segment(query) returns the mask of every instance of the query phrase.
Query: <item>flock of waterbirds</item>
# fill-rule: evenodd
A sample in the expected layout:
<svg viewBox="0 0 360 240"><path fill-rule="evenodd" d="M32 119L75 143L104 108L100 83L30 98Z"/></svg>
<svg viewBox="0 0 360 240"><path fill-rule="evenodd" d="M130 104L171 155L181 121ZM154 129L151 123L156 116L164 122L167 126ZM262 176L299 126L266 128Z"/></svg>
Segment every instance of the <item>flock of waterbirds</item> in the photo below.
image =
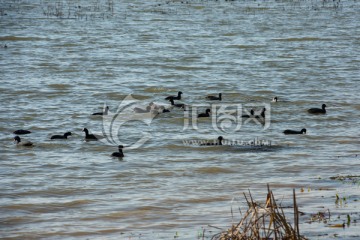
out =
<svg viewBox="0 0 360 240"><path fill-rule="evenodd" d="M176 96L169 96L164 99L169 101L171 105L167 106L158 105L152 102L144 109L142 108L136 107L132 110L136 113L149 113L149 112L157 114L169 112L173 108L180 108L187 112L187 106L182 103L175 103L174 100L181 100L183 94L180 90ZM14 137L14 141L17 146L31 147L35 145L29 141L21 141L21 138L17 135L23 135L32 133L30 132L32 131L20 129L13 132L16 136ZM256 115L253 109L250 110L250 114L245 114L240 117L247 118L258 118L265 119L265 114L266 108L263 108L260 114ZM322 104L322 108L311 108L307 110L308 113L313 114L326 114L326 104ZM86 127L82 130L85 134L85 140L88 141L95 140L99 140L100 136L92 135ZM67 132L62 135L54 135L49 138L52 140L65 140L73 134L71 132ZM124 157L123 150L124 146L119 144L118 148L118 152L114 152L111 156L120 158ZM306 134L306 129L304 128L299 131L287 129L282 132L285 134ZM222 101L222 93L219 93L217 97L212 95L206 96L206 99L212 101ZM219 136L216 142L209 142L200 145L223 145L223 137ZM202 118L211 117L211 110L206 108L206 112L198 114L197 118ZM109 107L107 105L102 112L97 112L91 115L108 115L109 111ZM278 97L274 97L272 102L278 102Z"/></svg>

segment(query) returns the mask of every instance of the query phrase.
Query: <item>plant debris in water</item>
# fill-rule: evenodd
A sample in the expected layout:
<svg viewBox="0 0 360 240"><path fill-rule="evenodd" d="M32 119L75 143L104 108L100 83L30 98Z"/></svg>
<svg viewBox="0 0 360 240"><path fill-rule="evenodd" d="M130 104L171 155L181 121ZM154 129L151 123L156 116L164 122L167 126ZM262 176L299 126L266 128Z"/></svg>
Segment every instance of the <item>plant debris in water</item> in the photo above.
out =
<svg viewBox="0 0 360 240"><path fill-rule="evenodd" d="M330 212L328 209L327 212L320 212L313 214L311 214L311 217L310 222L321 222L326 223L330 220L331 214L330 216Z"/></svg>
<svg viewBox="0 0 360 240"><path fill-rule="evenodd" d="M360 184L360 175L345 175L347 176L338 175L340 176L336 176L330 177L331 180L335 180L340 181L344 183L347 183Z"/></svg>
<svg viewBox="0 0 360 240"><path fill-rule="evenodd" d="M299 213L296 201L295 190L293 191L294 227L289 223L281 206L278 205L271 190L268 185L268 192L266 202L264 205L254 201L250 192L248 197L244 194L246 200L249 207L238 224L234 224L227 230L219 233L213 236L212 239L217 240L242 240L259 239L263 240L278 239L286 240L288 239L297 240L306 239L305 237L300 235L299 226Z"/></svg>

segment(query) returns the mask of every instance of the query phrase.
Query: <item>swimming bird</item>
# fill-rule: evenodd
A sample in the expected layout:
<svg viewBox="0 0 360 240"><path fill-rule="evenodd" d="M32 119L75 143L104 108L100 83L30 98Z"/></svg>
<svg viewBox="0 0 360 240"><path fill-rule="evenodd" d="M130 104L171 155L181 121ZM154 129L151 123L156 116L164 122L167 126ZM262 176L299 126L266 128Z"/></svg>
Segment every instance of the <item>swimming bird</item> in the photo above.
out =
<svg viewBox="0 0 360 240"><path fill-rule="evenodd" d="M157 115L164 113L170 112L170 110L165 108L164 106L160 106L159 108L155 110L151 110L150 112L152 113L150 114Z"/></svg>
<svg viewBox="0 0 360 240"><path fill-rule="evenodd" d="M111 153L113 154L110 156L115 157L121 158L124 157L123 150L122 152L123 146L124 145L119 145L118 148L118 152Z"/></svg>
<svg viewBox="0 0 360 240"><path fill-rule="evenodd" d="M148 106L150 106L151 110L158 110L161 106L162 105L158 105L153 102L150 102Z"/></svg>
<svg viewBox="0 0 360 240"><path fill-rule="evenodd" d="M219 93L219 97L213 96L207 96L206 98L209 100L217 100L221 101L222 99L222 93Z"/></svg>
<svg viewBox="0 0 360 240"><path fill-rule="evenodd" d="M276 95L272 100L272 102L278 102L278 97Z"/></svg>
<svg viewBox="0 0 360 240"><path fill-rule="evenodd" d="M169 101L170 101L172 106L180 108L185 108L185 104L175 104L173 99L169 99Z"/></svg>
<svg viewBox="0 0 360 240"><path fill-rule="evenodd" d="M304 128L300 131L290 130L286 130L282 132L286 135L291 134L306 134L306 129Z"/></svg>
<svg viewBox="0 0 360 240"><path fill-rule="evenodd" d="M29 147L33 146L33 143L29 141L23 142L21 142L21 140L19 136L15 136L14 138L14 142L16 142L16 145L19 146L24 146Z"/></svg>
<svg viewBox="0 0 360 240"><path fill-rule="evenodd" d="M68 135L69 136L73 134L71 132L67 132L63 135L55 135L51 136L50 140L51 139L67 139Z"/></svg>
<svg viewBox="0 0 360 240"><path fill-rule="evenodd" d="M14 134L19 135L29 134L32 132L28 130L19 129L21 130L17 130L13 132Z"/></svg>
<svg viewBox="0 0 360 240"><path fill-rule="evenodd" d="M315 114L324 114L326 113L326 109L324 108L326 108L326 104L322 104L322 108L321 109L319 108L314 108L308 109L308 113Z"/></svg>
<svg viewBox="0 0 360 240"><path fill-rule="evenodd" d="M152 102L148 105L151 107L150 110L153 114L158 114L163 113L170 112L170 110L166 108L164 107L166 106L156 104L153 102Z"/></svg>
<svg viewBox="0 0 360 240"><path fill-rule="evenodd" d="M159 113L163 113L170 112L170 110L165 108L164 106L160 106L158 111Z"/></svg>
<svg viewBox="0 0 360 240"><path fill-rule="evenodd" d="M98 138L93 134L89 134L89 132L87 128L85 128L84 127L83 132L85 132L85 140L98 140Z"/></svg>
<svg viewBox="0 0 360 240"><path fill-rule="evenodd" d="M210 142L202 144L199 145L203 146L207 146L220 145L224 145L222 144L223 138L224 137L220 136L216 139L219 141L215 142Z"/></svg>
<svg viewBox="0 0 360 240"><path fill-rule="evenodd" d="M177 96L169 96L164 99L167 100L171 100L169 99L177 100L181 100L181 95L184 94L180 91L179 91Z"/></svg>
<svg viewBox="0 0 360 240"><path fill-rule="evenodd" d="M260 116L258 115L254 117L256 118L265 118L265 114L266 108L263 108L260 114Z"/></svg>
<svg viewBox="0 0 360 240"><path fill-rule="evenodd" d="M102 112L93 113L92 115L108 115L109 108L107 105L104 109L104 111Z"/></svg>
<svg viewBox="0 0 360 240"><path fill-rule="evenodd" d="M244 118L247 118L254 117L254 110L252 109L251 108L250 115L246 114L241 116Z"/></svg>
<svg viewBox="0 0 360 240"><path fill-rule="evenodd" d="M210 117L210 114L211 110L210 109L206 109L206 111L207 112L198 114L198 118L205 117Z"/></svg>

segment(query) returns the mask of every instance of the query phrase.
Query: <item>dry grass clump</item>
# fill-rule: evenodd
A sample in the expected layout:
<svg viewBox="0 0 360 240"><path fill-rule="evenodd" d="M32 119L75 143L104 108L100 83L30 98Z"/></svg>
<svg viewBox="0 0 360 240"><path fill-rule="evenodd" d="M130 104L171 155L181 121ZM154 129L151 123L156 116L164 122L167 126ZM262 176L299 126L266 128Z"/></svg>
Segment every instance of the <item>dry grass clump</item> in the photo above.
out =
<svg viewBox="0 0 360 240"><path fill-rule="evenodd" d="M253 240L301 240L306 238L300 235L299 226L299 214L296 202L295 190L293 191L294 221L294 227L288 222L282 207L277 205L273 194L268 185L268 191L266 203L262 205L254 201L250 192L248 197L244 194L246 200L249 207L238 224L234 224L227 230L213 236L212 239L217 240Z"/></svg>

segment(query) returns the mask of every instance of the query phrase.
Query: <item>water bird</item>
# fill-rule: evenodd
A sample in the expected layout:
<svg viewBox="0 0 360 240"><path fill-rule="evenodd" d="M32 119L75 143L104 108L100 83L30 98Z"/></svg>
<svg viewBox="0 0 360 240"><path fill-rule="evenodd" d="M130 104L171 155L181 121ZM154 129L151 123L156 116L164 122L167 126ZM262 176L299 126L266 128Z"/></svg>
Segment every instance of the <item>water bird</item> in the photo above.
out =
<svg viewBox="0 0 360 240"><path fill-rule="evenodd" d="M158 110L161 106L162 105L158 105L153 102L150 102L149 105L150 106L152 110Z"/></svg>
<svg viewBox="0 0 360 240"><path fill-rule="evenodd" d="M87 128L85 128L84 127L83 132L85 132L85 140L98 140L98 138L93 134L89 134L89 132Z"/></svg>
<svg viewBox="0 0 360 240"><path fill-rule="evenodd" d="M163 113L170 112L170 110L166 108L164 107L166 106L156 104L153 102L152 102L148 105L151 107L150 110L152 113L157 114Z"/></svg>
<svg viewBox="0 0 360 240"><path fill-rule="evenodd" d="M102 112L93 113L92 115L108 115L109 108L107 105L104 109L104 111Z"/></svg>
<svg viewBox="0 0 360 240"><path fill-rule="evenodd" d="M210 109L206 109L205 113L202 113L198 114L198 118L206 117L210 117L210 114L211 110Z"/></svg>
<svg viewBox="0 0 360 240"><path fill-rule="evenodd" d="M276 95L272 100L272 102L278 102L278 97Z"/></svg>
<svg viewBox="0 0 360 240"><path fill-rule="evenodd" d="M306 134L306 130L304 127L301 131L291 130L286 130L282 132L286 135L291 134Z"/></svg>
<svg viewBox="0 0 360 240"><path fill-rule="evenodd" d="M19 135L29 134L32 132L28 130L19 129L21 130L17 130L13 132L14 134Z"/></svg>
<svg viewBox="0 0 360 240"><path fill-rule="evenodd" d="M222 99L222 92L221 94L220 92L218 97L214 96L210 96L212 95L206 97L206 99L211 100L217 100L221 101Z"/></svg>
<svg viewBox="0 0 360 240"><path fill-rule="evenodd" d="M180 108L185 108L185 104L175 104L173 99L169 99L169 101L170 101L172 106Z"/></svg>
<svg viewBox="0 0 360 240"><path fill-rule="evenodd" d="M324 114L326 113L326 109L324 108L326 108L326 104L322 104L322 108L321 109L319 108L314 108L308 109L308 113L315 114Z"/></svg>
<svg viewBox="0 0 360 240"><path fill-rule="evenodd" d="M163 106L161 106L156 110L152 110L152 113L157 114L170 112L171 111Z"/></svg>
<svg viewBox="0 0 360 240"><path fill-rule="evenodd" d="M258 115L254 117L256 118L265 118L265 114L266 108L263 108L260 114L260 116Z"/></svg>
<svg viewBox="0 0 360 240"><path fill-rule="evenodd" d="M159 111L158 109L159 113L163 113L170 112L170 110L165 108L164 106L160 106Z"/></svg>
<svg viewBox="0 0 360 240"><path fill-rule="evenodd" d="M224 145L222 144L223 138L224 137L220 136L217 138L217 142L210 142L202 144L199 145L203 146L207 146L220 145Z"/></svg>
<svg viewBox="0 0 360 240"><path fill-rule="evenodd" d="M167 100L171 100L169 99L176 100L181 100L181 95L184 94L180 91L179 91L177 96L169 96L164 99Z"/></svg>
<svg viewBox="0 0 360 240"><path fill-rule="evenodd" d="M62 135L55 135L51 136L50 140L51 138L52 140L55 139L67 139L68 135L69 136L73 134L71 132L67 132Z"/></svg>
<svg viewBox="0 0 360 240"><path fill-rule="evenodd" d="M23 142L21 142L21 140L19 136L15 136L14 138L14 142L16 142L16 145L19 146L24 146L29 147L33 146L33 143L29 141Z"/></svg>
<svg viewBox="0 0 360 240"><path fill-rule="evenodd" d="M119 145L118 148L118 152L111 153L113 154L110 156L115 157L121 158L124 157L123 150L122 152L123 146L124 145Z"/></svg>
<svg viewBox="0 0 360 240"><path fill-rule="evenodd" d="M252 108L250 111L250 115L246 114L241 116L244 118L248 118L256 116L254 115L254 111Z"/></svg>

